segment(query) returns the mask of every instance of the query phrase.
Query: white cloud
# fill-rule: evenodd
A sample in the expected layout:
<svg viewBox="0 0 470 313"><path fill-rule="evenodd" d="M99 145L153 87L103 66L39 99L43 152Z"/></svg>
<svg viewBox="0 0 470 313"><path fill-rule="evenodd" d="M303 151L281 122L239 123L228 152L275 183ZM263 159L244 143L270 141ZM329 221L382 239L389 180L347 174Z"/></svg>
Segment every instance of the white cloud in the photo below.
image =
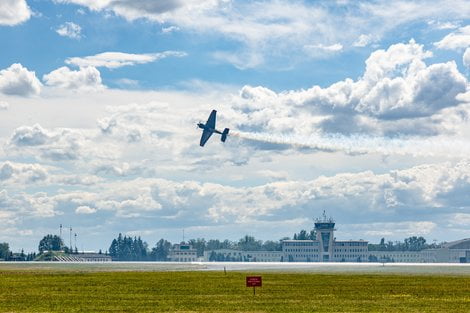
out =
<svg viewBox="0 0 470 313"><path fill-rule="evenodd" d="M89 136L85 135L86 131L82 130L69 129L65 128L51 130L45 129L38 124L31 126L22 126L15 129L8 142L8 153L13 156L17 154L22 155L28 154L32 157L40 160L44 159L56 161L65 161L76 160L81 157L93 155L96 159L102 155L94 147L89 145Z"/></svg>
<svg viewBox="0 0 470 313"><path fill-rule="evenodd" d="M186 56L186 52L176 51L165 51L160 53L138 54L134 54L118 52L107 52L98 54L93 56L81 57L76 57L68 58L66 61L67 64L75 65L81 67L97 67L118 68L120 67L153 62L169 57L182 57Z"/></svg>
<svg viewBox="0 0 470 313"><path fill-rule="evenodd" d="M42 84L37 78L34 71L30 71L19 63L15 63L8 68L0 71L0 92L5 94L12 95L29 96L33 95L37 95L40 93Z"/></svg>
<svg viewBox="0 0 470 313"><path fill-rule="evenodd" d="M13 163L8 161L6 162L0 162L0 181L5 181L19 183L25 183L27 184L40 182L46 180L48 176L48 172L44 167L39 164L31 164Z"/></svg>
<svg viewBox="0 0 470 313"><path fill-rule="evenodd" d="M93 214L97 212L98 211L94 208L92 208L88 206L78 206L75 211L76 214L86 214L84 215Z"/></svg>
<svg viewBox="0 0 470 313"><path fill-rule="evenodd" d="M371 35L361 34L358 38L353 44L354 47L364 47L368 45L372 42L372 37Z"/></svg>
<svg viewBox="0 0 470 313"><path fill-rule="evenodd" d="M466 226L470 226L470 213L457 213L453 215L451 219L452 224L457 225Z"/></svg>
<svg viewBox="0 0 470 313"><path fill-rule="evenodd" d="M78 70L72 70L64 66L53 71L43 76L43 79L46 85L61 88L74 90L79 91L98 91L104 89L105 87L102 83L101 76L100 72L94 67L90 66L86 67L82 67Z"/></svg>
<svg viewBox="0 0 470 313"><path fill-rule="evenodd" d="M336 44L328 45L319 44L315 45L309 45L305 46L307 50L321 50L327 52L337 52L342 50L343 48L343 46L339 43L334 43Z"/></svg>
<svg viewBox="0 0 470 313"><path fill-rule="evenodd" d="M429 23L427 24L437 29L443 30L450 29L455 29L459 27L460 26L460 22L456 22L450 21L443 22L438 20L431 20L427 22Z"/></svg>
<svg viewBox="0 0 470 313"><path fill-rule="evenodd" d="M337 53L343 50L343 45L339 43L334 43L336 44L326 45L321 44L309 45L304 45L303 49L309 56L318 58L319 57L323 57L321 56L327 57Z"/></svg>
<svg viewBox="0 0 470 313"><path fill-rule="evenodd" d="M466 49L463 56L463 64L468 67L470 68L470 47Z"/></svg>
<svg viewBox="0 0 470 313"><path fill-rule="evenodd" d="M124 0L113 1L109 0L98 1L82 0L60 0L64 2L80 4L99 11L112 12L131 21L142 18L158 23L167 23L182 30L206 36L222 36L237 43L239 47L237 52L219 51L213 55L218 59L229 62L239 68L259 67L267 63L283 64L296 62L292 52L302 50L308 55L321 58L330 55L333 51L340 52L354 46L363 46L369 43L371 38L378 40L385 34L404 24L417 21L446 20L448 26L456 19L468 18L470 11L468 4L465 0L447 0L410 2L397 0L392 2L383 0L371 2L362 2L349 6L347 10L336 10L337 6L321 2L295 2L283 0L253 1L226 0L183 1L173 0L164 2L147 0L138 1Z"/></svg>
<svg viewBox="0 0 470 313"><path fill-rule="evenodd" d="M442 39L438 42L434 43L435 47L442 49L455 50L464 49L470 46L470 25L460 28L456 31L449 34Z"/></svg>
<svg viewBox="0 0 470 313"><path fill-rule="evenodd" d="M28 20L31 16L31 10L27 4L26 0L2 0L0 3L0 25L13 26L24 22Z"/></svg>
<svg viewBox="0 0 470 313"><path fill-rule="evenodd" d="M393 222L381 223L359 224L349 226L356 232L363 234L367 236L401 236L405 237L412 236L424 236L428 235L436 229L437 225L435 222L427 221L418 221L416 222Z"/></svg>
<svg viewBox="0 0 470 313"><path fill-rule="evenodd" d="M175 32L180 30L179 27L175 26L170 26L168 27L163 27L162 29L162 33L170 33Z"/></svg>
<svg viewBox="0 0 470 313"><path fill-rule="evenodd" d="M388 49L374 51L366 61L366 67L363 76L355 81L349 78L335 83L325 88L314 86L306 90L292 91L277 93L263 87L255 87L245 86L241 92L241 99L233 106L244 115L249 112L248 119L240 123L240 127L252 131L262 131L284 133L313 134L319 131L338 133L415 134L435 134L446 131L442 122L445 118L440 112L448 107L457 110L462 102L456 99L457 95L466 92L468 83L466 77L459 72L455 62L451 62L426 65L423 61L432 55L430 51L425 51L422 46L412 40L408 43L391 45ZM427 126L416 128L417 122ZM455 114L447 112L448 116Z"/></svg>
<svg viewBox="0 0 470 313"><path fill-rule="evenodd" d="M16 128L11 138L11 143L12 143L18 146L32 146L41 145L47 143L52 136L44 129L39 125L37 124L32 127L24 126Z"/></svg>
<svg viewBox="0 0 470 313"><path fill-rule="evenodd" d="M67 37L73 39L80 39L81 37L81 30L82 30L80 26L72 22L67 22L57 27L56 31L60 36Z"/></svg>

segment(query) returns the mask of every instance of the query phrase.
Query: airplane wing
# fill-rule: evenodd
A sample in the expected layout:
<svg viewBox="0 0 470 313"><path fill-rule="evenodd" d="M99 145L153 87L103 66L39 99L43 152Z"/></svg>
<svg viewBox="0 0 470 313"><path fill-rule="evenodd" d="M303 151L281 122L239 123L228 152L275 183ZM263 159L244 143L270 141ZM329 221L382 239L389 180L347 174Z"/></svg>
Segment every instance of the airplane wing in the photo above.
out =
<svg viewBox="0 0 470 313"><path fill-rule="evenodd" d="M201 147L204 146L204 145L211 136L213 133L213 131L210 131L205 129L202 134L200 142L200 145ZM214 115L214 120L215 118L215 113ZM211 116L212 118L212 113ZM210 118L209 119L210 121Z"/></svg>
<svg viewBox="0 0 470 313"><path fill-rule="evenodd" d="M210 128L215 129L216 121L216 115L217 111L213 109L208 119L206 124L205 125Z"/></svg>

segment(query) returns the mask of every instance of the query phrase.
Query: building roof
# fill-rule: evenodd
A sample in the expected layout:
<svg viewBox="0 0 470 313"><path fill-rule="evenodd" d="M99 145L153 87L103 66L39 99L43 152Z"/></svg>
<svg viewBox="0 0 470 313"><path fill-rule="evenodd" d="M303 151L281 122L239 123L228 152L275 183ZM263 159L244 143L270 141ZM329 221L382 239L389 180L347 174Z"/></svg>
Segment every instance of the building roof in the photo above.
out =
<svg viewBox="0 0 470 313"><path fill-rule="evenodd" d="M459 240L451 242L450 242L443 244L444 249L445 248L452 249L470 249L470 238L467 238Z"/></svg>

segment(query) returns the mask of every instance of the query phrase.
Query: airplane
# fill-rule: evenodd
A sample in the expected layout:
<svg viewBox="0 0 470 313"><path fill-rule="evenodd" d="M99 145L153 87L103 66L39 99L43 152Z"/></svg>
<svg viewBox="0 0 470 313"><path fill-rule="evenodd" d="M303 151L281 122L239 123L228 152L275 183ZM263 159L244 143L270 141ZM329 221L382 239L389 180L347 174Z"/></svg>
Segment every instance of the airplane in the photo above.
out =
<svg viewBox="0 0 470 313"><path fill-rule="evenodd" d="M229 132L229 128L225 128L223 132L218 131L215 127L216 121L216 115L217 111L213 109L206 123L205 124L201 122L196 125L200 128L204 130L203 131L200 141L200 146L203 147L205 143L206 143L213 133L221 134L221 142L225 142Z"/></svg>

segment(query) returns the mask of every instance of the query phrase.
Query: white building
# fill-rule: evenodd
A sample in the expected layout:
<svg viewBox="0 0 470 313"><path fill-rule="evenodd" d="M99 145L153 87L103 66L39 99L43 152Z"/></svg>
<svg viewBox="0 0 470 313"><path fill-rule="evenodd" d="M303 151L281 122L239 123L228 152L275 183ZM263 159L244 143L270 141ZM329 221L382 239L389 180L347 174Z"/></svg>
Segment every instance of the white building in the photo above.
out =
<svg viewBox="0 0 470 313"><path fill-rule="evenodd" d="M369 255L375 257L379 261L409 263L470 263L470 238L459 240L443 244L442 247L434 249L427 249L419 251L369 251Z"/></svg>
<svg viewBox="0 0 470 313"><path fill-rule="evenodd" d="M333 244L333 261L338 262L367 262L369 257L368 250L368 242L363 240L338 241L335 240Z"/></svg>
<svg viewBox="0 0 470 313"><path fill-rule="evenodd" d="M288 262L368 262L368 241L360 240L337 241L334 235L335 228L335 223L332 218L327 218L324 212L322 219L317 219L313 226L316 233L316 240L284 240L282 243L282 249L284 253L284 260Z"/></svg>
<svg viewBox="0 0 470 313"><path fill-rule="evenodd" d="M176 262L194 262L198 261L197 252L197 250L192 247L193 246L186 244L182 243L180 244L176 244L170 249L168 257L169 261Z"/></svg>
<svg viewBox="0 0 470 313"><path fill-rule="evenodd" d="M282 251L284 255L284 262L320 262L320 242L315 240L283 240L282 243Z"/></svg>
<svg viewBox="0 0 470 313"><path fill-rule="evenodd" d="M210 250L204 252L204 262L217 261L222 261L245 262L282 262L284 254L282 251L245 251L230 249L220 249L216 250Z"/></svg>

